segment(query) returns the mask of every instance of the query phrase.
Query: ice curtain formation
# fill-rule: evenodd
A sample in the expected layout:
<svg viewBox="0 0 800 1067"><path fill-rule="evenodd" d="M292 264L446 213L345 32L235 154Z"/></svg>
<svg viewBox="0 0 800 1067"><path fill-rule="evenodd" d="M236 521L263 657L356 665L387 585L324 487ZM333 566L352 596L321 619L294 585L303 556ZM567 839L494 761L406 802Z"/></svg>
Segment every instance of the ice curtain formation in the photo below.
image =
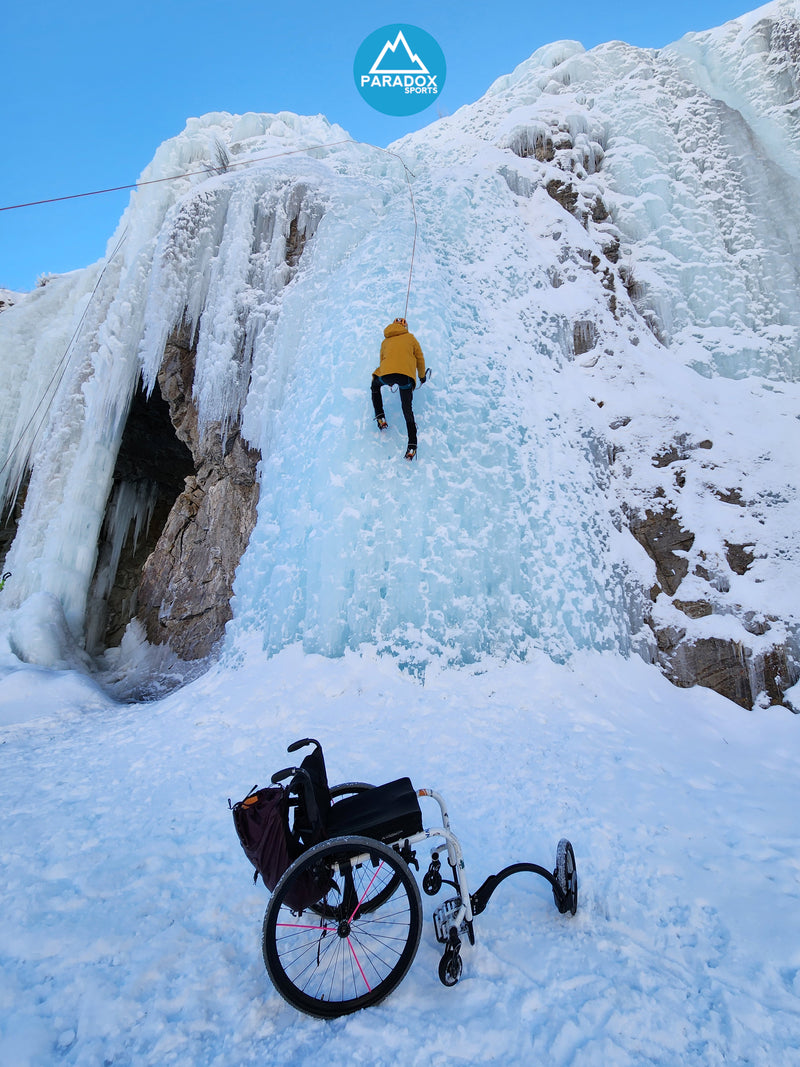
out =
<svg viewBox="0 0 800 1067"><path fill-rule="evenodd" d="M797 0L780 0L744 18L654 52L614 42L588 51L571 41L548 45L494 84L480 100L381 151L359 143L321 117L209 113L160 147L141 180L190 175L137 188L101 263L51 280L0 313L2 492L12 514L2 571L14 575L0 594L0 623L11 656L46 667L108 666L150 644L188 662L259 639L271 654L295 644L333 658L368 644L420 675L430 663L464 665L488 656L517 660L536 650L564 663L583 649L643 656L681 685L706 684L746 707L781 702L798 678L798 372L800 368L800 35ZM368 386L383 328L404 306L414 225L405 163L420 224L408 318L435 376L414 398L421 441L415 465L403 463L399 406L382 438L371 420Z"/></svg>

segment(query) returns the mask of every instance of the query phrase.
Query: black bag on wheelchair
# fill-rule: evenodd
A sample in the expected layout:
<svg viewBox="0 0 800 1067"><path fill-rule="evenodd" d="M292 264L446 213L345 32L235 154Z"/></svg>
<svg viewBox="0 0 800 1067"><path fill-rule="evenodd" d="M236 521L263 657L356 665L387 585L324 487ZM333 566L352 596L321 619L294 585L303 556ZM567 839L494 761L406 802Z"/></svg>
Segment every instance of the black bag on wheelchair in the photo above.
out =
<svg viewBox="0 0 800 1067"><path fill-rule="evenodd" d="M280 787L255 789L243 800L233 805L232 811L235 828L243 850L255 869L254 882L260 874L267 888L272 891L290 864L288 818L288 795L286 790Z"/></svg>
<svg viewBox="0 0 800 1067"><path fill-rule="evenodd" d="M255 869L254 882L260 874L265 885L272 892L285 872L300 852L288 826L289 791L282 787L255 789L243 800L232 806L234 825L243 850ZM284 900L291 909L299 912L321 899L330 888L329 876L309 871L305 876L295 879Z"/></svg>

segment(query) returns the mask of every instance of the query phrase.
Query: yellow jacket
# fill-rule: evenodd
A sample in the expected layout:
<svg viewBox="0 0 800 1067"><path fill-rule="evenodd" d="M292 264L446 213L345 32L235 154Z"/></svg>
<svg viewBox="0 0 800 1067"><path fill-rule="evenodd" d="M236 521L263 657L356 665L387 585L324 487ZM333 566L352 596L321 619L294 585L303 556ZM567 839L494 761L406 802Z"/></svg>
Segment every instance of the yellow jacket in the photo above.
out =
<svg viewBox="0 0 800 1067"><path fill-rule="evenodd" d="M396 373L405 374L413 380L417 373L421 382L426 373L423 353L419 344L414 335L409 332L406 324L394 322L385 328L380 351L380 365L373 373L380 376Z"/></svg>

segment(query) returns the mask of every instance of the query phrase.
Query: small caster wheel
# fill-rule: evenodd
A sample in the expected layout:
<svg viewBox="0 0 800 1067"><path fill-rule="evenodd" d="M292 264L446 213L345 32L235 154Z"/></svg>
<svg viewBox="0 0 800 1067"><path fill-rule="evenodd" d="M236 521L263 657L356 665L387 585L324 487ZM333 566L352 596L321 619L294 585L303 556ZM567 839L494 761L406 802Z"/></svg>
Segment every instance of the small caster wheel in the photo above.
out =
<svg viewBox="0 0 800 1067"><path fill-rule="evenodd" d="M455 985L461 977L463 965L460 955L461 943L456 929L451 927L449 933L448 940L438 968L439 977L442 984L449 987Z"/></svg>
<svg viewBox="0 0 800 1067"><path fill-rule="evenodd" d="M558 843L557 849L556 868L553 873L561 893L561 900L554 887L554 897L556 905L560 913L564 914L568 912L574 916L577 910L578 896L578 879L573 848L568 839L561 839Z"/></svg>
<svg viewBox="0 0 800 1067"><path fill-rule="evenodd" d="M450 987L455 985L459 980L462 974L463 966L459 948L452 949L449 945L439 963L438 972L439 978L443 985Z"/></svg>
<svg viewBox="0 0 800 1067"><path fill-rule="evenodd" d="M423 890L427 895L434 896L440 891L442 884L442 877L440 873L440 863L435 856L431 862L430 866L424 877L422 882Z"/></svg>

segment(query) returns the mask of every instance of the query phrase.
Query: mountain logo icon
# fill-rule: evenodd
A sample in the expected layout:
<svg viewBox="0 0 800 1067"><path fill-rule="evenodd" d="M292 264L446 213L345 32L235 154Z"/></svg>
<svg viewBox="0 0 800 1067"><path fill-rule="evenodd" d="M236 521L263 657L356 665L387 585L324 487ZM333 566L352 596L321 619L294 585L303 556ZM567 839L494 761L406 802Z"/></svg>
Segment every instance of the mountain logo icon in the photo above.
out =
<svg viewBox="0 0 800 1067"><path fill-rule="evenodd" d="M382 74L430 74L428 69L417 54L412 52L401 29L397 34L394 43L387 39L380 53L370 69L369 75ZM407 66L400 66L404 60L407 60ZM402 50L398 56L398 49Z"/></svg>
<svg viewBox="0 0 800 1067"><path fill-rule="evenodd" d="M374 109L388 115L403 116L414 114L430 106L439 95L444 85L446 70L445 58L437 41L430 34L416 26L405 24L393 24L380 28L367 36L356 53L353 70L356 87L364 100Z"/></svg>

